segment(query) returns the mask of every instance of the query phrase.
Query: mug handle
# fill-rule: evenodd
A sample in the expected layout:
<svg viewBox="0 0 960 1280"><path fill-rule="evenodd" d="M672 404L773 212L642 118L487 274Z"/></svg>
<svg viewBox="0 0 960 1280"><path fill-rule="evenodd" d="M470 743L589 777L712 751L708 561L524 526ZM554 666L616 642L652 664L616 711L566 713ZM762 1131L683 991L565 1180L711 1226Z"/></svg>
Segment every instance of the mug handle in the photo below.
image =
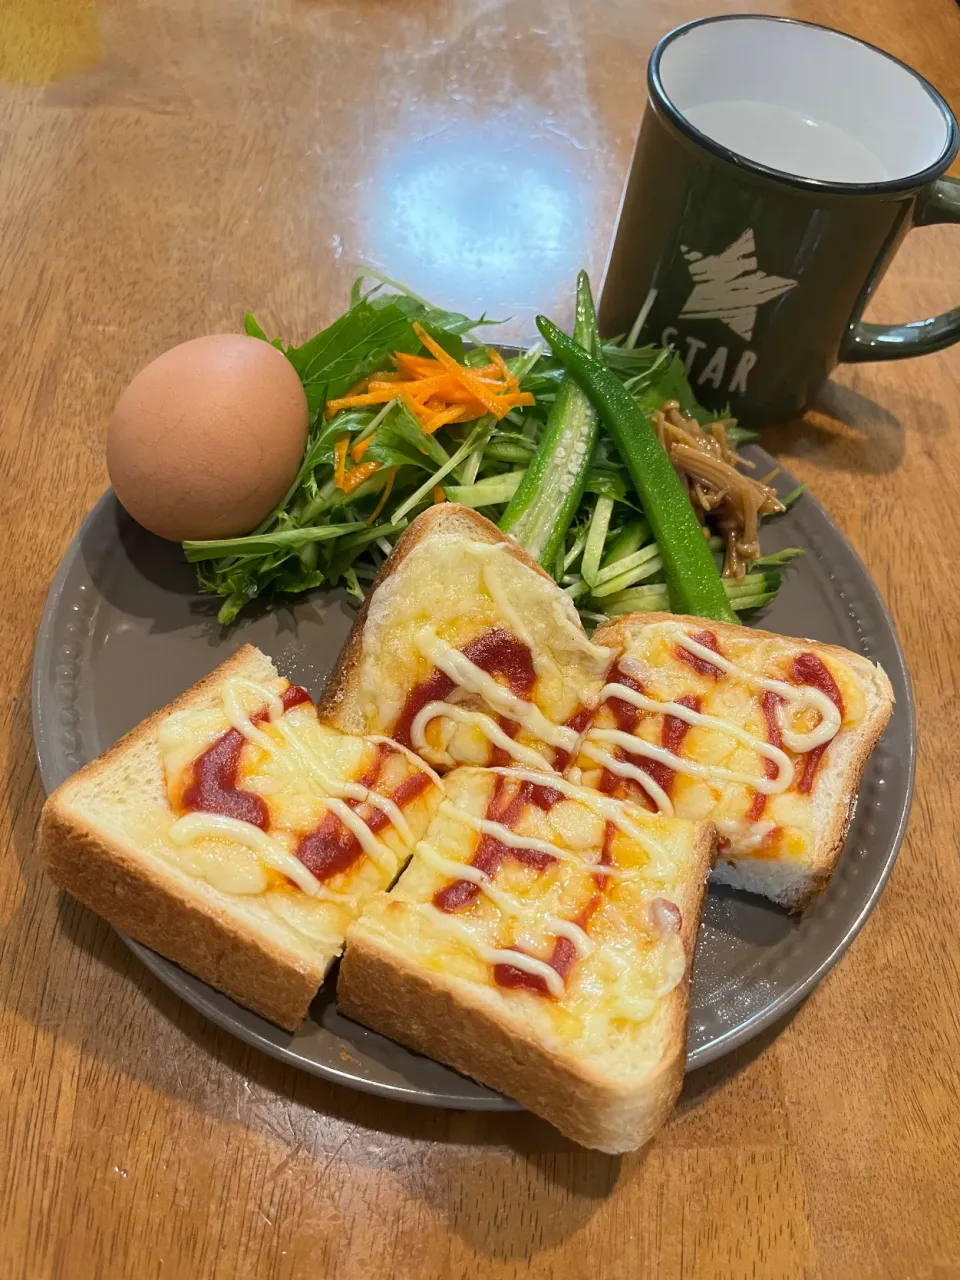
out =
<svg viewBox="0 0 960 1280"><path fill-rule="evenodd" d="M960 307L955 307L943 314L923 320L896 325L883 325L855 321L850 326L839 355L840 362L880 361L917 356L938 351L960 340ZM960 223L960 179L943 178L932 183L919 194L913 225L922 226L943 223Z"/></svg>

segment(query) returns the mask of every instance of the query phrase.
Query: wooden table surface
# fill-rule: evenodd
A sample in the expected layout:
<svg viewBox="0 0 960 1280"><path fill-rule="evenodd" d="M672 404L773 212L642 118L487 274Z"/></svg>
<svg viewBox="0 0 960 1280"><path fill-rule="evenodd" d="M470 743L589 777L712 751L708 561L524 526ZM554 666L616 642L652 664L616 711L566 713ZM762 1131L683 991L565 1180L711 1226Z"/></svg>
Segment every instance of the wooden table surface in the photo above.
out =
<svg viewBox="0 0 960 1280"><path fill-rule="evenodd" d="M0 894L0 1276L88 1280L126 1277L493 1278L790 1277L915 1280L960 1276L960 967L958 560L955 535L960 474L959 354L840 370L814 413L770 432L767 440L836 516L876 577L899 626L918 693L919 785L908 836L888 890L849 955L783 1027L690 1078L675 1116L645 1152L617 1159L578 1149L532 1117L444 1113L385 1103L303 1076L231 1040L158 985L103 923L54 891L37 869L31 844L42 797L31 744L28 669L47 584L82 517L106 484L102 452L106 415L124 380L159 350L198 333L238 327L246 308L291 338L305 336L342 309L355 260L374 260L446 301L508 309L527 332L534 305L553 306L581 263L600 271L644 98L644 63L657 36L701 11L685 0L142 0L5 0L0 8L0 465L4 568L0 590L0 746L5 763ZM914 64L960 109L960 15L953 0L766 0L765 8L843 26ZM960 235L942 227L912 234L875 302L875 319L915 318L960 302Z"/></svg>

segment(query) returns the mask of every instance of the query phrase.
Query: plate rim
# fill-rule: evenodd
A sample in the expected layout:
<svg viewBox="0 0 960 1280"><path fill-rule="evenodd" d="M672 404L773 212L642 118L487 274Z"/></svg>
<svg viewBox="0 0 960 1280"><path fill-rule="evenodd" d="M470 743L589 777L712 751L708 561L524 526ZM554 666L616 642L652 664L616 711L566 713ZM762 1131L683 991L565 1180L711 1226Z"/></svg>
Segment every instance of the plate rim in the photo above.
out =
<svg viewBox="0 0 960 1280"><path fill-rule="evenodd" d="M903 799L888 852L862 905L837 942L811 971L796 980L768 1005L687 1056L685 1071L693 1072L742 1046L768 1027L784 1019L843 957L863 928L889 881L907 831L915 790L917 758L917 724L913 686L897 627L875 580L850 540L819 500L806 490L803 499L815 504L831 536L839 540L871 587L892 639L903 695L896 707L906 736L907 766ZM498 1094L436 1094L412 1084L364 1079L332 1065L302 1059L291 1046L274 1042L217 1005L213 988L196 989L177 978L181 972L175 964L117 930L124 943L164 986L221 1029L287 1065L357 1091L418 1105L489 1112L523 1110L517 1102ZM35 756L41 781L47 796L56 788L51 765L50 728L43 707L42 692L54 642L52 625L68 578L88 532L115 497L108 487L84 518L62 556L46 596L35 639L31 675L31 716ZM747 446L778 467L787 483L795 478L758 443Z"/></svg>

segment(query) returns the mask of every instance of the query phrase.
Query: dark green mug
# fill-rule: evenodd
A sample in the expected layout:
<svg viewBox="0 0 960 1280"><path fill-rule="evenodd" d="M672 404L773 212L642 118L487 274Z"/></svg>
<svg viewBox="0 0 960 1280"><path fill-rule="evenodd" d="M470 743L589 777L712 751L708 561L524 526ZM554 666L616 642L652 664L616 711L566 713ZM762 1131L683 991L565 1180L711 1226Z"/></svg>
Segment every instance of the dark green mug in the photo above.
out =
<svg viewBox="0 0 960 1280"><path fill-rule="evenodd" d="M781 18L732 15L694 21L671 32L657 44L648 66L649 97L605 275L600 311L601 330L674 346L682 354L697 398L717 410L726 406L747 425L760 425L802 409L838 362L891 359L930 353L960 340L960 307L930 319L890 326L862 323L861 313L904 236L913 226L960 221L960 182L942 176L958 152L958 124L938 92L907 65L872 46L828 28Z"/></svg>

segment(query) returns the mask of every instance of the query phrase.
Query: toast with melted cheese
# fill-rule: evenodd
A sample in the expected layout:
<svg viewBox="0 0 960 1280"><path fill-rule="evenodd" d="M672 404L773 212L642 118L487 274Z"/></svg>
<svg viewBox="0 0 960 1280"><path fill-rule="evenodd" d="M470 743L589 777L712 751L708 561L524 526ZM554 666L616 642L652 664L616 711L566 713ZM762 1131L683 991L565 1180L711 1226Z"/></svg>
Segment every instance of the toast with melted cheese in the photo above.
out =
<svg viewBox="0 0 960 1280"><path fill-rule="evenodd" d="M684 1073L689 977L715 842L713 825L662 817L548 774L518 769L459 768L445 775L445 797L393 891L376 895L349 929L337 989L339 1007L347 1015L514 1098L577 1141L612 1153L633 1149L647 1141L669 1112L680 1089Z"/></svg>
<svg viewBox="0 0 960 1280"><path fill-rule="evenodd" d="M120 929L272 1021L291 1030L301 1022L331 963L339 956L347 926L372 894L389 886L399 873L440 798L438 780L411 754L390 743L352 737L320 723L308 694L278 675L270 659L248 644L168 707L163 708L60 787L44 805L38 836L40 855L55 882Z"/></svg>
<svg viewBox="0 0 960 1280"><path fill-rule="evenodd" d="M842 851L851 810L865 764L892 714L893 692L884 671L861 656L838 647L744 627L667 614L633 614L600 628L594 638L618 652L599 706L568 774L584 784L667 814L713 821L720 835L714 880L766 896L796 912L824 890Z"/></svg>
<svg viewBox="0 0 960 1280"><path fill-rule="evenodd" d="M415 750L441 772L458 764L481 765L515 763L534 768L562 767L574 755L614 655L588 639L571 600L539 566L485 518L462 506L442 503L421 514L404 534L373 585L319 705L320 718L346 732L387 734Z"/></svg>

